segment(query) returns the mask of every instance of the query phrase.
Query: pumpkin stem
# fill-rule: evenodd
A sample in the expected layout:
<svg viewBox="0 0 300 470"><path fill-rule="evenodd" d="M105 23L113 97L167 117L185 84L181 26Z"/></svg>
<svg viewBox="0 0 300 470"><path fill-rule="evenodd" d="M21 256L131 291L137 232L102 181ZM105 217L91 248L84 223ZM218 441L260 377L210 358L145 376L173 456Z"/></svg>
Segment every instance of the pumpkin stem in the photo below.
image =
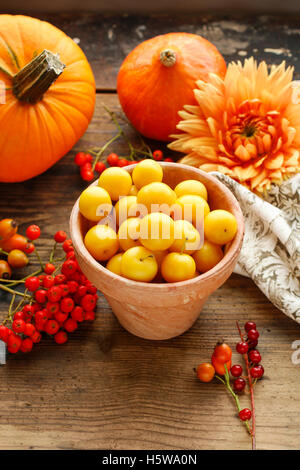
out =
<svg viewBox="0 0 300 470"><path fill-rule="evenodd" d="M60 75L65 67L65 66L60 60L58 54L55 54L45 49L43 52L34 58L16 74L13 77L13 93L19 100L31 103L35 103L41 100L44 94L52 84Z"/></svg>
<svg viewBox="0 0 300 470"><path fill-rule="evenodd" d="M175 65L176 61L176 54L173 50L169 49L164 49L160 54L160 60L163 65L167 67L171 67Z"/></svg>

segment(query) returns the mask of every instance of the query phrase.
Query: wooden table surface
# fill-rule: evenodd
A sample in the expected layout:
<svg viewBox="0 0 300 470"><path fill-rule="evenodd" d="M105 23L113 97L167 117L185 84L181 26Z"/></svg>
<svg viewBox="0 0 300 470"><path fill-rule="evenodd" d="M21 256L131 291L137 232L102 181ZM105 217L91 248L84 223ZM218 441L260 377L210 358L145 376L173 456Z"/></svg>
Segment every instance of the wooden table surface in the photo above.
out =
<svg viewBox="0 0 300 470"><path fill-rule="evenodd" d="M222 337L233 346L238 339L235 327L236 319L242 324L249 319L256 322L261 333L260 345L266 377L256 386L257 430L258 449L298 449L300 445L300 366L291 363L292 343L300 338L300 327L275 308L264 296L251 280L233 274L228 281L210 297L195 325L185 334L176 339L159 342L142 340L124 331L113 315L103 296L99 297L97 319L93 324L83 324L63 347L46 338L29 355L10 356L6 365L0 367L0 449L250 449L250 439L237 417L233 401L222 385L217 383L201 384L194 378L193 367L198 363L209 359L215 342ZM54 23L72 37L78 39L94 70L97 84L97 103L94 117L85 135L73 151L43 175L21 184L0 184L1 217L12 216L22 223L21 229L33 221L41 226L43 233L41 251L45 256L50 246L50 237L58 229L68 230L68 219L73 203L84 186L72 161L76 150L103 143L116 132L103 109L103 102L118 112L119 106L115 88L117 71L125 55L142 40L168 31L185 31L199 33L215 43L228 61L252 55L277 63L284 59L294 66L298 78L300 70L300 39L299 18L270 18L265 16L253 19L205 16L181 17L141 17L88 15L80 16L61 15L39 16ZM1 316L5 314L8 299L1 295ZM123 143L116 143L114 150L121 153L125 151ZM248 406L248 396L242 396L242 404Z"/></svg>

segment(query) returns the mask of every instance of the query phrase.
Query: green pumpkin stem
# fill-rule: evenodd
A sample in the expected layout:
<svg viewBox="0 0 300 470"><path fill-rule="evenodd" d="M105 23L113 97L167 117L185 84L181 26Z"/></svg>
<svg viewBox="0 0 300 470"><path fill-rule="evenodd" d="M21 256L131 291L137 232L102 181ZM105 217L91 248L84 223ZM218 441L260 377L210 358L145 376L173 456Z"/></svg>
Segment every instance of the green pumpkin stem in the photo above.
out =
<svg viewBox="0 0 300 470"><path fill-rule="evenodd" d="M35 57L13 77L13 94L21 101L34 104L41 100L44 94L56 79L60 76L66 66L60 61L58 54L55 54L45 49L42 53Z"/></svg>

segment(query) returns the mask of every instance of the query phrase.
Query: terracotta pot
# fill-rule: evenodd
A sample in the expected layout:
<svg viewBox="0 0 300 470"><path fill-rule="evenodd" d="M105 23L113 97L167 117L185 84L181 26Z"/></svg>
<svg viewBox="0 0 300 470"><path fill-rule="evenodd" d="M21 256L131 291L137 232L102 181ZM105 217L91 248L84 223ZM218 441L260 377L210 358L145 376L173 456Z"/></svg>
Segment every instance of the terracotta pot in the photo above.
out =
<svg viewBox="0 0 300 470"><path fill-rule="evenodd" d="M169 284L159 284L135 282L116 275L105 268L92 257L84 246L83 237L87 229L86 222L79 212L78 199L73 208L70 220L70 232L79 265L86 276L104 295L122 326L133 334L146 339L159 340L175 337L183 333L191 327L196 320L207 298L219 287L223 284L233 271L242 244L244 229L243 215L237 201L229 189L214 177L196 168L175 163L162 163L164 171L164 182L174 188L177 183L186 179L196 179L204 183L208 191L209 197L209 203L212 210L217 208L228 210L234 214L238 222L238 231L223 259L213 269L193 279L181 282ZM125 168L130 174L133 170L134 164Z"/></svg>

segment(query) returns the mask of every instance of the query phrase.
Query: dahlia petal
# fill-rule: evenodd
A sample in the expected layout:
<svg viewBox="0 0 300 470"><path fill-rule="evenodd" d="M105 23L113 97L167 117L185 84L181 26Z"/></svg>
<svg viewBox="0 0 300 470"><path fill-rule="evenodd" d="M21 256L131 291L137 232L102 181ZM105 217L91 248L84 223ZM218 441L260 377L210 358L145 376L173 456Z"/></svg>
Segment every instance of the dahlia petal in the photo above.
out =
<svg viewBox="0 0 300 470"><path fill-rule="evenodd" d="M183 134L181 135L172 135L169 137L177 139L168 144L168 148L169 148L172 150L177 151L184 152L185 144L190 141L190 136L188 135Z"/></svg>
<svg viewBox="0 0 300 470"><path fill-rule="evenodd" d="M274 151L276 152L280 150L282 146L282 137L279 137L277 141L276 147L275 147Z"/></svg>
<svg viewBox="0 0 300 470"><path fill-rule="evenodd" d="M262 183L267 176L268 175L267 170L263 169L258 175L253 178L251 178L251 182L250 182L252 190L253 189L254 189Z"/></svg>
<svg viewBox="0 0 300 470"><path fill-rule="evenodd" d="M184 105L184 110L186 110L188 112L197 116L200 115L202 115L202 112L200 107L195 105Z"/></svg>
<svg viewBox="0 0 300 470"><path fill-rule="evenodd" d="M264 153L264 147L262 139L258 136L256 139L256 142L258 151L258 155L260 155Z"/></svg>
<svg viewBox="0 0 300 470"><path fill-rule="evenodd" d="M233 170L234 175L242 182L246 180L250 179L258 175L259 174L259 170L254 168L252 165L247 165L246 167L236 166Z"/></svg>
<svg viewBox="0 0 300 470"><path fill-rule="evenodd" d="M282 165L284 161L284 155L281 153L275 156L271 156L266 159L264 163L264 167L270 170L275 169L281 168Z"/></svg>
<svg viewBox="0 0 300 470"><path fill-rule="evenodd" d="M187 165L196 166L198 167L200 165L207 162L207 159L205 158L200 157L198 154L192 153L188 155L179 160L179 162Z"/></svg>
<svg viewBox="0 0 300 470"><path fill-rule="evenodd" d="M285 142L285 146L290 146L292 143L296 134L296 129L292 127L289 127L287 133L287 141Z"/></svg>
<svg viewBox="0 0 300 470"><path fill-rule="evenodd" d="M272 141L270 136L269 134L265 134L262 139L265 151L265 152L269 152L271 148Z"/></svg>
<svg viewBox="0 0 300 470"><path fill-rule="evenodd" d="M267 129L268 131L272 136L273 138L276 134L276 129L273 125L269 125Z"/></svg>
<svg viewBox="0 0 300 470"><path fill-rule="evenodd" d="M268 156L269 155L264 155L264 156L258 159L253 165L255 168L259 168Z"/></svg>
<svg viewBox="0 0 300 470"><path fill-rule="evenodd" d="M209 128L205 120L193 119L191 120L184 120L179 122L176 127L180 130L188 133L193 136L205 136L209 133Z"/></svg>
<svg viewBox="0 0 300 470"><path fill-rule="evenodd" d="M251 157L255 158L257 155L257 149L255 145L251 143L247 143L245 146L245 147L250 155L251 155Z"/></svg>
<svg viewBox="0 0 300 470"><path fill-rule="evenodd" d="M217 116L217 115L222 113L222 109L223 111L225 104L224 99L222 96L218 96L215 92L214 95L213 93L214 99L212 100L210 95L205 91L201 91L196 89L195 91L194 89L194 94L195 98L201 107L201 109L206 118L213 116Z"/></svg>
<svg viewBox="0 0 300 470"><path fill-rule="evenodd" d="M235 151L235 155L241 160L243 161L247 161L252 158L251 157L251 156L247 150L243 145L239 145Z"/></svg>
<svg viewBox="0 0 300 470"><path fill-rule="evenodd" d="M216 138L218 137L218 126L217 121L213 118L209 117L206 121L210 131L213 137Z"/></svg>
<svg viewBox="0 0 300 470"><path fill-rule="evenodd" d="M214 164L210 163L211 164L203 164L199 166L199 168L206 172L217 171L222 172L220 173L226 174L230 176L232 176L232 171L226 167L218 164Z"/></svg>
<svg viewBox="0 0 300 470"><path fill-rule="evenodd" d="M295 167L300 166L300 162L299 158L300 154L298 150L294 149L292 152L292 155L284 161L285 166L293 166Z"/></svg>
<svg viewBox="0 0 300 470"><path fill-rule="evenodd" d="M281 180L282 178L282 172L279 170L274 171L269 173L269 178L274 179L276 179Z"/></svg>
<svg viewBox="0 0 300 470"><path fill-rule="evenodd" d="M212 161L218 161L217 153L216 153L215 149L214 149L209 146L198 146L200 147L190 149L195 153L196 153L206 159Z"/></svg>
<svg viewBox="0 0 300 470"><path fill-rule="evenodd" d="M182 110L178 112L179 117L181 117L181 119L188 120L195 120L199 119L199 117L184 110Z"/></svg>
<svg viewBox="0 0 300 470"><path fill-rule="evenodd" d="M219 156L218 159L218 161L224 164L229 167L233 167L236 166L237 162L236 161L223 156Z"/></svg>
<svg viewBox="0 0 300 470"><path fill-rule="evenodd" d="M235 139L233 143L233 145L234 151L241 146L243 146L243 145L242 141L240 137L239 137Z"/></svg>

